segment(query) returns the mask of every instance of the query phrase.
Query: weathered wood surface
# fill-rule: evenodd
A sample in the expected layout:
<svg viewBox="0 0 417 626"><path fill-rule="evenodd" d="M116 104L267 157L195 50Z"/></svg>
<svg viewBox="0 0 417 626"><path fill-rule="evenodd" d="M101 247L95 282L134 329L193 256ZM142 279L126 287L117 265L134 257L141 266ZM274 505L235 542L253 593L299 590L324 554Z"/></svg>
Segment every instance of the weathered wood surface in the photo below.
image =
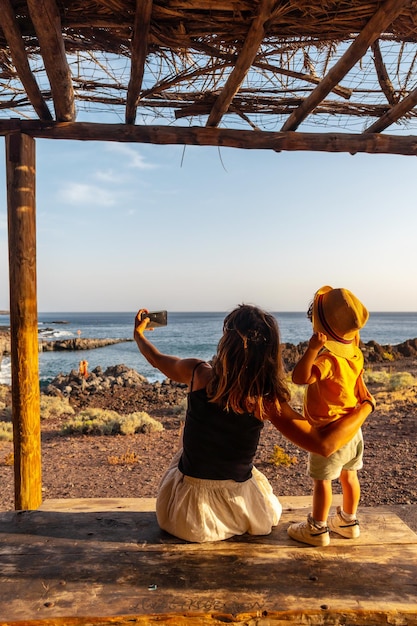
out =
<svg viewBox="0 0 417 626"><path fill-rule="evenodd" d="M136 120L137 104L140 94L145 68L146 59L148 51L148 40L153 4L153 0L136 0L136 5L135 18L133 28L133 34L131 44L131 61L130 76L126 99L126 113L125 118L126 124L134 124Z"/></svg>
<svg viewBox="0 0 417 626"><path fill-rule="evenodd" d="M31 20L34 26L46 72L50 85L55 109L56 119L60 121L74 121L76 116L74 89L72 81L71 70L67 59L59 9L55 0L27 0Z"/></svg>
<svg viewBox="0 0 417 626"><path fill-rule="evenodd" d="M39 120L27 120L11 119L9 120L0 120L0 136L18 132L23 132L35 138L66 139L85 141L110 141L167 145L173 144L186 145L222 146L243 149L261 149L277 151L316 151L408 155L417 155L417 139L414 135L404 136L370 133L365 134L337 133L272 132L264 131L201 127L147 126L140 125L108 124L80 122L47 122Z"/></svg>
<svg viewBox="0 0 417 626"><path fill-rule="evenodd" d="M6 138L6 158L10 294L10 332L14 454L15 482L15 509L35 509L42 503L41 482L40 392L39 387L36 253L36 196L35 191L36 175L35 140L26 135L18 134Z"/></svg>
<svg viewBox="0 0 417 626"><path fill-rule="evenodd" d="M291 499L283 497L284 511L280 525L267 537L245 536L210 544L190 544L176 539L157 528L153 500L50 501L36 511L0 513L0 625L25 624L55 625L102 624L219 624L230 623L263 626L288 623L319 624L395 624L404 626L417 625L417 536L390 508L361 509L361 538L351 541L333 536L329 547L320 549L304 546L288 538L286 529L290 521L304 519L306 508L293 509Z"/></svg>
<svg viewBox="0 0 417 626"><path fill-rule="evenodd" d="M0 14L0 25L8 44L13 62L29 99L40 119L52 120L52 116L44 99L34 75L30 67L29 60L25 48L25 44L10 0L2 0Z"/></svg>
<svg viewBox="0 0 417 626"><path fill-rule="evenodd" d="M207 126L212 127L218 126L223 116L228 110L234 98L251 67L259 51L259 49L265 36L266 26L267 22L272 16L275 3L274 0L260 0L259 4L258 13L254 18L246 36L245 41L239 54L238 55L233 68L220 93L216 98L207 120Z"/></svg>

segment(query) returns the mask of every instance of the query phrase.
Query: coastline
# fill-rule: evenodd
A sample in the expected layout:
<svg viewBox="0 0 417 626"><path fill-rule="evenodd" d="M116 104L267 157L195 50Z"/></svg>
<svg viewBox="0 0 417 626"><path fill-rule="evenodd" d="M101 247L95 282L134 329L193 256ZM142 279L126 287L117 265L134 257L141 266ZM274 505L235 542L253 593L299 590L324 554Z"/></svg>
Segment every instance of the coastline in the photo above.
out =
<svg viewBox="0 0 417 626"><path fill-rule="evenodd" d="M394 362L404 358L417 358L417 338L410 338L397 344L380 344L373 340L362 342L360 346L363 353L366 366L378 364L387 368ZM49 340L39 339L39 352L70 351L87 351L122 343L133 343L133 338L79 338ZM289 343L281 343L284 364L287 370L291 371L307 347L307 340L297 344ZM9 357L11 348L10 343L11 339L9 328L0 327L0 367L3 357Z"/></svg>
<svg viewBox="0 0 417 626"><path fill-rule="evenodd" d="M41 421L43 499L156 497L160 480L179 445L183 406L186 394L185 387L169 381L161 383L151 383L136 376L129 387L123 377L123 370L114 371L111 384L103 383L83 386L76 372L68 375L75 377L70 384L63 374L61 383L75 413L88 408L115 410L121 415L143 410L163 425L163 431L128 435L62 435L62 426L71 416L62 414ZM377 402L377 409L363 425L365 444L364 467L360 474L362 494L360 506L398 505L407 506L417 504L417 484L415 480L415 451L417 447L417 430L414 425L417 411L417 384L413 378L406 387L397 390L376 381L368 385ZM255 462L256 467L266 475L278 496L311 496L311 483L306 474L306 453L286 440L269 422L264 428ZM14 445L9 441L0 441L0 510L13 510L14 492L14 469L10 461ZM384 370L388 381L392 381L403 372L417 376L417 358L403 357L390 362L386 361L369 365L370 372ZM277 445L292 461L289 465L271 463ZM334 493L340 493L339 483L334 480ZM4 386L10 397L12 388ZM293 403L295 410L301 410L301 406ZM125 377L131 376L132 371L128 370Z"/></svg>

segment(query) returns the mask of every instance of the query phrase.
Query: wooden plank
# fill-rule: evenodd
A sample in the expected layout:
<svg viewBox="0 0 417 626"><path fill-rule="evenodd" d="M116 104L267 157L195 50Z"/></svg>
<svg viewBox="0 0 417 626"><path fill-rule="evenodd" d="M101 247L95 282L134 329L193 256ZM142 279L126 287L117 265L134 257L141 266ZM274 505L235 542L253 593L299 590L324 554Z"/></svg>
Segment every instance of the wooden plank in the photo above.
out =
<svg viewBox="0 0 417 626"><path fill-rule="evenodd" d="M7 40L13 62L15 66L22 84L33 107L40 119L51 120L52 116L42 95L38 85L30 67L24 44L18 24L10 0L0 0L0 25Z"/></svg>
<svg viewBox="0 0 417 626"><path fill-rule="evenodd" d="M219 624L227 622L257 626L282 623L327 624L364 624L395 623L403 626L417 624L417 537L388 506L361 510L362 536L354 542L332 535L331 546L320 549L302 545L289 539L286 529L291 521L305 518L306 507L284 511L281 522L270 535L263 537L242 536L225 541L205 544L191 544L174 538L158 528L154 510L136 511L140 507L132 500L120 511L123 501L106 501L109 511L97 511L98 501L88 511L43 510L19 513L0 513L0 625L25 624L130 624ZM145 509L153 508L154 500L145 502ZM75 508L82 506L82 501L74 503Z"/></svg>
<svg viewBox="0 0 417 626"><path fill-rule="evenodd" d="M57 121L75 121L75 104L71 73L66 57L65 48L62 32L60 14L54 0L27 0L28 9L36 32L47 75L50 83Z"/></svg>
<svg viewBox="0 0 417 626"><path fill-rule="evenodd" d="M40 399L39 378L36 267L35 142L31 137L23 134L17 134L6 137L7 200L8 210L10 298L11 362L15 483L15 509L35 509L41 504L41 449L40 426Z"/></svg>
<svg viewBox="0 0 417 626"><path fill-rule="evenodd" d="M152 12L153 0L136 0L136 8L131 49L131 61L130 78L128 86L126 105L126 124L135 124L137 106L137 102L141 89L148 47L148 37Z"/></svg>
<svg viewBox="0 0 417 626"><path fill-rule="evenodd" d="M53 139L68 139L86 141L107 141L148 143L163 145L173 144L188 145L223 146L244 149L261 149L279 151L311 151L409 155L417 156L417 136L380 135L372 133L359 135L346 133L323 133L275 132L214 128L130 125L122 124L104 124L79 122L73 123L61 123L11 119L13 120L0 120L0 136L21 131L33 137Z"/></svg>
<svg viewBox="0 0 417 626"><path fill-rule="evenodd" d="M261 0L259 3L259 11L252 23L241 51L238 56L233 69L213 106L207 121L207 126L214 127L220 123L222 117L229 107L234 97L251 66L254 60L265 35L265 24L270 17L276 0Z"/></svg>
<svg viewBox="0 0 417 626"><path fill-rule="evenodd" d="M284 131L295 131L301 123L330 92L334 87L346 75L365 53L368 48L378 37L394 20L402 11L409 0L386 0L386 2L380 7L345 53L331 69L321 82L293 113L288 117L281 130Z"/></svg>

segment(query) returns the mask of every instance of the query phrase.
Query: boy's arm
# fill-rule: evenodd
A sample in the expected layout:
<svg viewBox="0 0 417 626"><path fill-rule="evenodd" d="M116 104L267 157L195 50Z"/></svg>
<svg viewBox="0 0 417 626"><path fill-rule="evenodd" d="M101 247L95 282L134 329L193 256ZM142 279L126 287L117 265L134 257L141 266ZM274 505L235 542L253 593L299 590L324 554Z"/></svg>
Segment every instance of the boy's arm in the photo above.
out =
<svg viewBox="0 0 417 626"><path fill-rule="evenodd" d="M316 381L317 377L314 372L313 367L314 362L319 352L324 345L328 337L323 333L318 332L312 335L309 341L308 346L304 354L294 368L292 374L292 381L296 384L310 384Z"/></svg>

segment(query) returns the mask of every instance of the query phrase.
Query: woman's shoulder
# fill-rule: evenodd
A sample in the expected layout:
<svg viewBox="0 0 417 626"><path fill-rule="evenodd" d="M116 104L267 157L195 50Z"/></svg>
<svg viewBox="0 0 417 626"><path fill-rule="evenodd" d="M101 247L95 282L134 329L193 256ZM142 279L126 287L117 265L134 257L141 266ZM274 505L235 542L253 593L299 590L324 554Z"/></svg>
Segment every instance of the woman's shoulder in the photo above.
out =
<svg viewBox="0 0 417 626"><path fill-rule="evenodd" d="M198 361L195 365L193 373L192 388L193 391L204 388L206 387L212 376L212 369L211 365L207 362L203 361Z"/></svg>

